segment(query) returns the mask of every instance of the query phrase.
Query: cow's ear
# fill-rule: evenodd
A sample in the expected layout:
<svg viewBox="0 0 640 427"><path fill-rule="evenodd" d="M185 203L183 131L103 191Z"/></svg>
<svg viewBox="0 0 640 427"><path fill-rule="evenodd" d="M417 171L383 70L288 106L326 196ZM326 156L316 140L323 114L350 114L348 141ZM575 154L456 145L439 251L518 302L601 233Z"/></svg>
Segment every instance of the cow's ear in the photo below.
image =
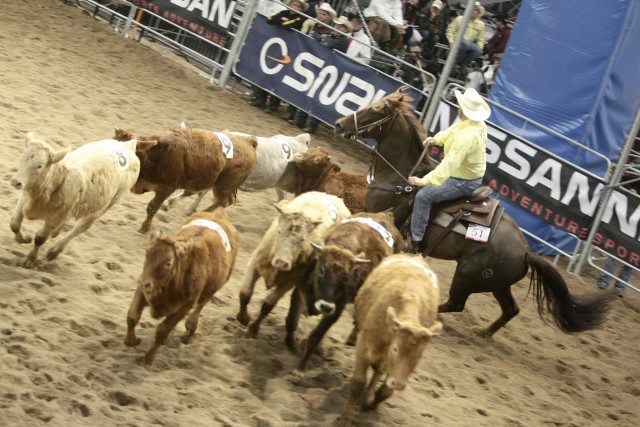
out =
<svg viewBox="0 0 640 427"><path fill-rule="evenodd" d="M115 133L114 139L124 141L132 139L133 137L132 133L128 131L114 126L114 135Z"/></svg>
<svg viewBox="0 0 640 427"><path fill-rule="evenodd" d="M395 309L391 306L390 305L387 309L387 322L392 326L394 330L398 330L401 326L399 321L396 315Z"/></svg>
<svg viewBox="0 0 640 427"><path fill-rule="evenodd" d="M158 239L164 237L165 233L161 230L154 230L150 235L150 241Z"/></svg>
<svg viewBox="0 0 640 427"><path fill-rule="evenodd" d="M149 140L138 140L138 142L136 146L136 151L143 152L148 150L154 146L158 143L157 139L153 139Z"/></svg>
<svg viewBox="0 0 640 427"><path fill-rule="evenodd" d="M52 164L56 163L60 161L71 151L71 147L67 147L65 148L57 151L50 154L50 164Z"/></svg>
<svg viewBox="0 0 640 427"><path fill-rule="evenodd" d="M175 245L176 254L178 257L182 257L189 254L191 251L193 247L193 241L191 240L187 240L189 241L176 242Z"/></svg>
<svg viewBox="0 0 640 427"><path fill-rule="evenodd" d="M36 142L35 134L32 132L28 132L25 137L25 146L29 145L28 144Z"/></svg>

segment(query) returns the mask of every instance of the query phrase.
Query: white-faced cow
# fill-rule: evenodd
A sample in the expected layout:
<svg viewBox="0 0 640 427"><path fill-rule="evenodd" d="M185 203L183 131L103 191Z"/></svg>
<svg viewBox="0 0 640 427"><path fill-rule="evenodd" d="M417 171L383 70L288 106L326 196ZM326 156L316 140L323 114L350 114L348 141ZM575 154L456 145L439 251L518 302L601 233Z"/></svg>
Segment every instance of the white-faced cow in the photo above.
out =
<svg viewBox="0 0 640 427"><path fill-rule="evenodd" d="M11 179L11 186L22 191L18 203L11 219L10 226L15 235L15 240L21 243L31 243L31 238L24 235L21 229L24 217L30 220L44 220L44 225L36 232L34 240L35 245L24 263L25 267L31 267L38 258L39 249L49 237L56 237L71 218L76 219L72 229L45 253L48 260L55 259L64 249L71 239L85 231L118 200L120 196L131 188L138 177L140 164L135 154L136 140L129 140L122 142L114 140L103 140L89 143L74 150L69 149L55 150L43 140L35 137L33 133L27 133L26 138L26 146L17 173Z"/></svg>
<svg viewBox="0 0 640 427"><path fill-rule="evenodd" d="M422 257L403 254L396 254L385 258L370 274L356 296L354 315L358 332L356 346L356 358L349 401L343 414L338 420L338 425L351 425L358 405L365 409L374 409L382 401L391 396L394 390L404 390L410 373L414 370L430 338L441 333L442 325L437 319L439 292L436 277ZM367 372L369 367L373 367L373 374L367 387ZM378 387L380 379L383 383Z"/></svg>
<svg viewBox="0 0 640 427"><path fill-rule="evenodd" d="M278 214L253 252L242 281L242 288L240 292L240 308L237 319L246 326L250 320L247 308L254 290L255 282L262 276L270 292L263 302L258 318L248 327L247 336L255 338L262 322L284 294L297 286L309 286L309 280L315 264L315 254L310 242L320 243L325 230L334 223L350 216L350 213L340 198L320 192L309 192L301 195L290 201L283 200L276 204ZM285 341L288 347L293 350L295 346L295 333L302 304L309 311L313 310L312 301L302 301L303 296L297 287L291 297L291 303L286 322L287 335Z"/></svg>
<svg viewBox="0 0 640 427"><path fill-rule="evenodd" d="M136 153L140 159L141 168L139 178L132 190L136 195L153 190L156 194L147 207L147 217L139 231L145 234L149 229L153 218L164 201L177 189L184 189L196 192L201 190L212 189L216 202L206 210L212 210L218 206L226 207L234 203L237 190L250 174L255 164L257 141L253 136L237 136L225 133L193 128L175 129L144 136L134 136L139 142ZM116 139L125 140L134 137L132 133L116 128Z"/></svg>
<svg viewBox="0 0 640 427"><path fill-rule="evenodd" d="M127 333L123 343L129 346L139 345L140 341L135 334L135 327L138 323L145 306L149 306L152 317L156 319L164 317L157 329L154 343L144 357L144 364L150 364L154 361L157 351L180 320L189 314L185 324L187 332L181 339L183 343L187 344L196 331L199 315L205 305L212 297L228 280L232 272L239 246L239 236L237 231L229 221L222 207L218 207L212 212L198 212L186 218L180 230L172 236L167 236L161 231L153 232L147 248L144 266L127 317Z"/></svg>
<svg viewBox="0 0 640 427"><path fill-rule="evenodd" d="M395 226L392 212L362 213L356 214L333 225L326 230L321 244L311 243L317 252L317 261L312 279L314 291L305 297L315 299L314 306L324 316L309 336L305 352L299 365L299 369L304 370L312 352L332 325L338 320L346 305L353 302L358 290L372 269L378 265L383 258L399 251L403 241L400 233Z"/></svg>
<svg viewBox="0 0 640 427"><path fill-rule="evenodd" d="M257 136L258 145L256 151L256 163L251 173L241 186L239 190L250 192L259 191L271 188L276 190L278 202L286 197L286 192L295 193L296 183L296 168L290 163L296 153L301 153L307 150L310 142L310 136L307 132L296 136L275 135L270 137ZM163 209L169 209L177 202L183 198L195 194L185 190L182 194L171 198L163 205ZM205 195L207 191L203 190L197 193L195 199L190 207L189 212L194 212ZM237 136L251 137L249 134L225 131Z"/></svg>

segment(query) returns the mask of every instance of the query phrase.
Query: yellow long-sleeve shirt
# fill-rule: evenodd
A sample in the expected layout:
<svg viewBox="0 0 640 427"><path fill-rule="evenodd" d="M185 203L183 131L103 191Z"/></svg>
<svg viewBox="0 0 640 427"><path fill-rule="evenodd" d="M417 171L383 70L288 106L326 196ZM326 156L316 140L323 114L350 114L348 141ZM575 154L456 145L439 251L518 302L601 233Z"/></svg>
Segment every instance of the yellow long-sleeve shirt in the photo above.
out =
<svg viewBox="0 0 640 427"><path fill-rule="evenodd" d="M464 39L476 44L481 48L483 48L485 44L484 36L485 28L484 22L480 18L470 21L469 21L463 37ZM460 28L464 16L458 16L447 27L445 35L450 44L454 43L456 35Z"/></svg>
<svg viewBox="0 0 640 427"><path fill-rule="evenodd" d="M456 123L445 130L439 132L435 135L433 144L444 147L444 157L441 163L432 171L425 176L421 180L424 185L440 186L450 177L468 180L484 177L486 167L486 152L487 130L485 122L473 121L467 119Z"/></svg>

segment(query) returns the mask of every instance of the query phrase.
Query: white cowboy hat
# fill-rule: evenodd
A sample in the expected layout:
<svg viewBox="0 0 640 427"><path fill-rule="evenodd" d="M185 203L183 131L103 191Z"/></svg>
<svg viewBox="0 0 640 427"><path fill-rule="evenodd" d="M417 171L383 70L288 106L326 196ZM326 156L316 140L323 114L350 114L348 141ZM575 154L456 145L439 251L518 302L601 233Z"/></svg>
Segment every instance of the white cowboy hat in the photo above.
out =
<svg viewBox="0 0 640 427"><path fill-rule="evenodd" d="M345 33L350 33L353 31L353 27L349 20L346 16L341 16L334 20L334 26L337 25L341 25L347 28L348 31L345 31Z"/></svg>
<svg viewBox="0 0 640 427"><path fill-rule="evenodd" d="M431 3L431 7L434 7L440 10L442 10L443 6L443 4L441 0L434 0L432 4Z"/></svg>
<svg viewBox="0 0 640 427"><path fill-rule="evenodd" d="M474 88L469 88L465 90L464 94L458 90L453 90L457 100L459 107L467 118L473 121L485 121L491 114L491 110L489 106Z"/></svg>
<svg viewBox="0 0 640 427"><path fill-rule="evenodd" d="M316 15L317 14L319 10L325 11L325 12L329 13L332 17L332 19L335 19L337 15L337 12L333 9L329 3L323 3L319 6L315 6Z"/></svg>
<svg viewBox="0 0 640 427"><path fill-rule="evenodd" d="M309 7L309 4L304 0L287 0L286 3L289 7L293 2L297 2L301 4L302 6L302 11L306 11Z"/></svg>

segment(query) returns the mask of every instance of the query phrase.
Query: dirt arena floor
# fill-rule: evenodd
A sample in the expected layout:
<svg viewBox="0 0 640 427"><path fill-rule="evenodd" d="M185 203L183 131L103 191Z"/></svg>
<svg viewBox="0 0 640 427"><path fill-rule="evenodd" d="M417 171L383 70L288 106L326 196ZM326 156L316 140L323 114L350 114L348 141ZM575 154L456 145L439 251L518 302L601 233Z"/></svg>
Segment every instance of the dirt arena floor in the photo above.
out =
<svg viewBox="0 0 640 427"><path fill-rule="evenodd" d="M328 333L303 376L294 371L300 356L288 352L284 344L284 321L289 300L285 296L263 326L256 340L243 338L244 328L236 320L240 282L249 257L273 218L275 192L239 193L237 204L228 208L228 216L241 233L241 248L232 278L203 311L193 343L181 345L182 322L159 352L155 365L147 369L137 363L154 339L156 323L145 310L138 332L143 344L132 348L124 346L126 316L142 267L148 236L137 233L151 195L128 194L52 262L41 259L32 270L19 266L31 247L15 242L8 223L20 193L8 183L18 166L26 132L33 131L59 148L78 145L112 136L114 126L144 133L175 127L183 119L189 126L218 130L228 129L268 136L279 133L293 135L301 132L279 117L250 107L242 89L214 87L190 65L155 45L123 38L108 25L59 0L3 0L0 30L0 133L1 155L0 248L0 416L2 426L270 426L330 426L347 403L355 349L343 345L352 323L348 312ZM640 426L640 373L639 362L640 322L638 296L631 292L616 301L604 329L571 336L540 320L526 279L512 288L522 312L489 341L473 335L474 326L485 326L499 316L499 307L490 294L473 294L464 312L440 315L445 331L429 345L406 389L382 403L377 411L359 414L357 426ZM332 151L335 161L350 173L366 172L365 151L336 138L324 127L311 142ZM153 227L173 234L189 207L184 201L172 210L158 213ZM594 275L588 272L578 278L563 273L572 293L596 292ZM445 298L456 263L431 259ZM255 316L266 293L263 282L258 282L249 312ZM302 341L319 319L314 317L302 320L297 337ZM25 221L26 231L32 236L40 223Z"/></svg>

